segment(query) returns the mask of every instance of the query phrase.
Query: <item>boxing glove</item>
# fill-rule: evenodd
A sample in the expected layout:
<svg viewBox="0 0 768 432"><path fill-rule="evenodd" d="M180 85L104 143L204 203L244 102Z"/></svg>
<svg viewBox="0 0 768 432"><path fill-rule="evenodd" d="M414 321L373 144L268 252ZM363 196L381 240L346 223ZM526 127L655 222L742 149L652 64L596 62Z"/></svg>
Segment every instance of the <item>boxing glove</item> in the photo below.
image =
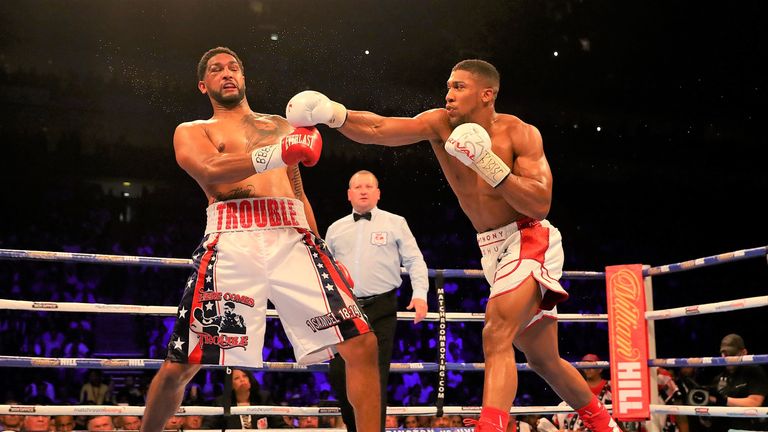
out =
<svg viewBox="0 0 768 432"><path fill-rule="evenodd" d="M315 165L319 159L322 148L322 139L318 131L314 127L306 128L299 127L289 134L282 138L280 143L258 148L250 153L253 165L257 173L261 173L268 170L285 166L298 164L300 162L305 166L310 167Z"/></svg>
<svg viewBox="0 0 768 432"><path fill-rule="evenodd" d="M324 94L314 91L303 91L291 98L286 107L286 118L290 124L296 127L307 126L313 126L320 123L325 124L333 128L338 128L342 126L346 120L347 116L347 111L343 104L332 101Z"/></svg>
<svg viewBox="0 0 768 432"><path fill-rule="evenodd" d="M498 186L510 173L510 169L492 150L492 143L489 135L483 127L475 123L465 123L455 128L443 146L447 152L475 171L488 183L493 187Z"/></svg>
<svg viewBox="0 0 768 432"><path fill-rule="evenodd" d="M354 288L354 282L347 268L340 262L336 260L334 262L336 263L339 270L342 276L345 280L349 282L350 286L350 288Z"/></svg>

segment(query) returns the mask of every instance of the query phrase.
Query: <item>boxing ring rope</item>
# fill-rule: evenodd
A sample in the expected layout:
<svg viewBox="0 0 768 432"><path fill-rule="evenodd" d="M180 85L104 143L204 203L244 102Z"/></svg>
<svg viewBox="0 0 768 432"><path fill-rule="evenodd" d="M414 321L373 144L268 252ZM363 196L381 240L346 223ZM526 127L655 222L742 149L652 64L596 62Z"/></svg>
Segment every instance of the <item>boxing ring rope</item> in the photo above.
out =
<svg viewBox="0 0 768 432"><path fill-rule="evenodd" d="M64 415L103 415L120 416L125 415L142 416L145 407L141 406L113 405L106 406L98 405L4 405L0 404L0 415L7 414ZM231 406L231 415L277 415L310 416L334 416L340 414L340 407L304 407L270 406L261 405L257 406ZM557 414L574 412L569 406L528 406L526 407L514 407L509 411L513 414ZM407 407L387 407L387 415L406 415L423 416L436 415L437 407L421 406L409 406ZM178 416L199 415L224 415L224 407L182 406L177 412ZM446 415L472 415L480 413L481 407L468 407L448 406L443 408Z"/></svg>
<svg viewBox="0 0 768 432"><path fill-rule="evenodd" d="M5 249L0 249L0 260L17 260L50 261L74 263L88 263L122 265L136 265L166 267L193 267L193 260L189 259L118 255L62 252L29 250ZM428 276L433 278L440 274L447 278L480 278L484 277L482 270L468 269L428 269ZM581 271L565 271L563 275L564 279L597 279L606 277L604 272ZM401 268L401 273L406 274L405 270Z"/></svg>
<svg viewBox="0 0 768 432"><path fill-rule="evenodd" d="M0 260L39 260L130 265L146 265L168 267L190 267L193 261L184 259L0 249ZM0 309L8 309L42 311L124 313L160 315L175 315L176 307L40 302L23 302L12 300L0 300ZM133 359L76 359L0 356L0 366L13 367L90 367L113 368L157 368L163 360ZM768 295L709 304L646 312L651 343L650 355L655 356L655 334L653 330L653 320L768 306ZM646 279L648 304L652 310L651 276L670 273L766 255L768 251L767 246L726 253L657 267L644 266L643 273ZM0 414L25 414L36 413L47 415L82 413L75 410L89 410L89 414L105 413L109 415L140 415L127 413L143 412L144 407L117 406L54 406L0 405ZM735 417L768 417L768 408L706 407L651 404L651 413L658 414L696 415ZM712 357L680 359L649 359L648 365L652 367L693 365L704 366L768 363L768 355L751 355L736 357ZM312 415L338 415L338 408L250 406L246 407L232 407L231 414ZM388 414L410 415L459 414L479 414L479 407L387 407ZM444 278L482 278L481 270L430 270L429 277ZM513 414L548 414L573 412L570 407L514 407L509 411ZM213 415L224 414L223 407L180 407L179 415ZM393 371L418 370L422 371L437 370L437 365L431 363L393 364ZM605 272L564 272L564 279L605 279ZM271 363L265 368L271 370L292 370L313 371L313 366L299 366L292 363ZM448 365L450 370L483 370L483 363L453 363ZM483 321L484 314L451 314L451 321ZM587 314L586 319L581 319L581 314L572 314L575 321L599 322L606 320L598 314ZM573 362L574 366L581 368L608 366L608 362ZM412 319L415 313L398 313L398 319ZM528 370L526 363L517 365L519 370ZM435 320L438 313L428 317ZM449 315L442 311L444 320ZM276 316L273 310L267 316ZM655 388L655 374L652 379Z"/></svg>
<svg viewBox="0 0 768 432"><path fill-rule="evenodd" d="M60 358L0 355L0 367L63 368L116 369L159 369L164 360L156 359L149 359L115 358L111 359L93 358ZM328 364L300 365L294 362L264 362L264 367L237 367L241 369L256 371L307 372L328 372ZM408 373L413 371L430 372L438 370L438 363L415 362L413 363L391 363L390 368L392 373ZM446 362L447 370L471 372L484 370L484 363L460 363ZM570 362L576 369L603 368L609 367L609 362L605 361L591 362ZM532 371L527 363L516 363L518 371ZM227 366L213 365L202 365L202 369L223 369ZM754 360L746 364L768 363L768 356L765 356L764 361Z"/></svg>
<svg viewBox="0 0 768 432"><path fill-rule="evenodd" d="M643 273L644 276L653 276L662 274L679 272L729 262L764 256L768 255L768 246L763 246L747 249L743 249L732 252L709 256L671 264L647 268Z"/></svg>
<svg viewBox="0 0 768 432"><path fill-rule="evenodd" d="M79 415L142 416L145 410L144 406L132 406L112 405L108 406L90 405L0 405L0 415L10 414L23 415ZM661 405L651 404L651 410L655 413L662 414L725 417L768 417L768 407L750 408ZM275 406L232 406L231 415L277 415L300 416L333 416L341 414L338 407L297 407ZM572 408L565 406L533 406L519 407L513 406L510 410L511 415L542 414L565 414L573 412ZM401 415L428 416L437 414L436 407L387 407L387 415ZM175 414L180 416L199 415L224 415L224 407L182 406ZM479 414L481 407L469 407L445 406L444 415L474 415Z"/></svg>
<svg viewBox="0 0 768 432"><path fill-rule="evenodd" d="M0 309L45 312L71 312L118 313L142 315L173 316L177 313L177 306L148 306L94 303L58 302L41 302L0 299ZM607 314L558 314L558 320L564 322L607 322ZM455 312L446 314L446 320L452 322L484 322L484 313L469 313ZM413 320L416 312L398 312L398 320L405 321ZM438 321L439 313L431 312L426 315L425 321ZM277 318L279 314L274 310L269 308L266 312L268 318Z"/></svg>

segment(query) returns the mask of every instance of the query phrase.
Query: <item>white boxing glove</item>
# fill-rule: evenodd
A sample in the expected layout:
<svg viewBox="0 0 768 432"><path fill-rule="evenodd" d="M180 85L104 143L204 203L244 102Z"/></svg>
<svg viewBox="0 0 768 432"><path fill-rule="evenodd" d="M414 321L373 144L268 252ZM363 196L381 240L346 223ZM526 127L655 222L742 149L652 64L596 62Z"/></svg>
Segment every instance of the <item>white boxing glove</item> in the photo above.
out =
<svg viewBox="0 0 768 432"><path fill-rule="evenodd" d="M488 183L493 187L498 186L510 173L510 168L492 150L492 144L490 136L483 127L475 123L465 123L456 127L446 141L444 146L447 152L475 171Z"/></svg>
<svg viewBox="0 0 768 432"><path fill-rule="evenodd" d="M320 123L325 124L333 128L338 128L342 126L346 120L347 116L347 111L343 104L332 101L324 94L314 91L303 91L291 98L286 107L286 118L291 125L295 127L313 126Z"/></svg>

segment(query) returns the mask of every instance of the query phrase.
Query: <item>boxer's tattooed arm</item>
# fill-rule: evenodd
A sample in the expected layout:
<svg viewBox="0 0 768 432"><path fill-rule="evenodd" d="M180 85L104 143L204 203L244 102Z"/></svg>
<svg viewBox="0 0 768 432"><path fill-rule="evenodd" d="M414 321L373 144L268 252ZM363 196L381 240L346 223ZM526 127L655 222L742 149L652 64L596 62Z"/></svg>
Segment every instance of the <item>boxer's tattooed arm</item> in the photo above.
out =
<svg viewBox="0 0 768 432"><path fill-rule="evenodd" d="M220 193L215 195L216 201L223 201L233 199L247 198L255 196L253 186L249 186L243 187L238 187L227 192Z"/></svg>
<svg viewBox="0 0 768 432"><path fill-rule="evenodd" d="M301 199L303 194L303 186L298 165L294 165L290 170L289 178L291 182L296 199Z"/></svg>

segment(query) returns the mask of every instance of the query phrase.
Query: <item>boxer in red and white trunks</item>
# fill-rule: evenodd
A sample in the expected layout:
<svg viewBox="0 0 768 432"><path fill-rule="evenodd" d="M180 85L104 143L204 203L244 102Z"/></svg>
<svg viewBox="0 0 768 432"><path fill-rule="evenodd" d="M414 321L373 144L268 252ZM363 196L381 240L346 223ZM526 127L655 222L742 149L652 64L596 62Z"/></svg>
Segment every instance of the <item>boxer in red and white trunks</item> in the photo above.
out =
<svg viewBox="0 0 768 432"><path fill-rule="evenodd" d="M483 407L475 430L505 432L511 407L517 390L517 377L514 346L525 353L529 366L547 381L560 396L580 413L588 428L594 432L620 432L606 409L594 396L576 369L560 357L558 350L557 323L551 319L534 320L540 310L548 310L567 297L556 282L563 262L558 240L550 238L557 231L544 221L551 207L552 193L552 174L544 153L542 139L538 130L515 116L495 112L495 102L500 86L499 73L493 65L481 60L463 60L455 65L446 84L445 107L428 110L413 117L384 117L371 112L347 110L344 106L315 91L304 91L294 96L286 106L286 118L295 127L327 124L358 143L400 146L428 141L461 207L478 233L502 231L514 238L500 253L501 263L487 263L484 267L492 284L491 295L486 307L483 340L485 367ZM559 255L560 264L547 263L550 245Z"/></svg>
<svg viewBox="0 0 768 432"><path fill-rule="evenodd" d="M524 327L528 328L542 318L557 319L556 304L567 299L568 295L559 283L564 262L564 257L560 232L546 220L537 221L526 217L500 228L477 234L477 240L482 254L481 265L486 279L490 285L490 299L507 293L520 287L528 278L533 277L539 285L542 301L535 315Z"/></svg>
<svg viewBox="0 0 768 432"><path fill-rule="evenodd" d="M298 363L307 364L329 360L337 351L346 361L347 391L360 432L380 432L380 393L379 388L377 340L351 291L352 282L341 265L334 260L319 237L311 206L304 192L298 164L313 166L319 158L323 141L315 128L294 128L282 117L257 113L251 110L245 95L245 79L241 59L229 48L219 47L205 52L198 65L198 89L208 97L213 109L212 118L179 124L173 136L176 161L201 187L208 201L206 235L193 257L194 270L187 282L168 349L168 356L153 380L148 395L141 431L160 431L179 406L186 386L203 364L261 367L267 300L273 302L292 345Z"/></svg>

